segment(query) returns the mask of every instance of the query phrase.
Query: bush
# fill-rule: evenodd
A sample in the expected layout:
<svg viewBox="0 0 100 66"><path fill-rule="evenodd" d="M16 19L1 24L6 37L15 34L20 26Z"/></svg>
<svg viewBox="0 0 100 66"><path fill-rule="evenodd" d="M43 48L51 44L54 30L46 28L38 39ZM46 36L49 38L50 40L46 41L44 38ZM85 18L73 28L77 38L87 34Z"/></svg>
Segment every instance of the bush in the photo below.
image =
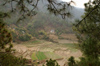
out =
<svg viewBox="0 0 100 66"><path fill-rule="evenodd" d="M100 66L100 61L96 60L97 59L93 60L95 59L91 60L89 58L85 57L86 58L82 57L81 57L79 62L76 64L79 66Z"/></svg>
<svg viewBox="0 0 100 66"><path fill-rule="evenodd" d="M76 64L73 56L72 56L68 59L69 63L68 61L68 66L75 66Z"/></svg>
<svg viewBox="0 0 100 66"><path fill-rule="evenodd" d="M42 31L39 31L39 35L47 35L47 34L44 30L40 30Z"/></svg>
<svg viewBox="0 0 100 66"><path fill-rule="evenodd" d="M15 31L11 31L11 32L13 39L14 43L16 40L18 35L17 34Z"/></svg>
<svg viewBox="0 0 100 66"><path fill-rule="evenodd" d="M51 40L50 39L47 35L44 35L43 39L47 40Z"/></svg>
<svg viewBox="0 0 100 66"><path fill-rule="evenodd" d="M26 59L20 58L18 58L9 53L0 53L0 66L25 66L25 63Z"/></svg>
<svg viewBox="0 0 100 66"><path fill-rule="evenodd" d="M23 41L27 41L31 39L32 36L30 34L27 34L19 36L19 40Z"/></svg>
<svg viewBox="0 0 100 66"><path fill-rule="evenodd" d="M46 66L60 66L56 61L56 60L49 59L51 60L46 60ZM45 66L44 64L43 66Z"/></svg>

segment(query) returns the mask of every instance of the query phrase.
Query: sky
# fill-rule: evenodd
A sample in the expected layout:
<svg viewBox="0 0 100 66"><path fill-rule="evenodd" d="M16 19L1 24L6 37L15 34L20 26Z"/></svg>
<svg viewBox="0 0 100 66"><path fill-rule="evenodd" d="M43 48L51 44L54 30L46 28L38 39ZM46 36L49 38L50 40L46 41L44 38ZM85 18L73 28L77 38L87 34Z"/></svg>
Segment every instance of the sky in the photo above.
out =
<svg viewBox="0 0 100 66"><path fill-rule="evenodd" d="M77 5L71 4L74 6L80 8L84 8L84 3L86 3L90 0L73 0L76 4ZM72 1L70 0L61 0L67 2Z"/></svg>

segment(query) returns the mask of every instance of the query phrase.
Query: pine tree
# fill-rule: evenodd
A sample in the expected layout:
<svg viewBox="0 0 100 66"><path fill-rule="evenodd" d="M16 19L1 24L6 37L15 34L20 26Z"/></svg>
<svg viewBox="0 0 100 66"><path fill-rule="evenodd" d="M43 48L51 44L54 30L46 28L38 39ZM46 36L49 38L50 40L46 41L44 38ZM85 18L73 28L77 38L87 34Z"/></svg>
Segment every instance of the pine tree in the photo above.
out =
<svg viewBox="0 0 100 66"><path fill-rule="evenodd" d="M100 1L98 0L99 1L96 0L92 1L90 0L89 2L85 4L85 12L83 16L82 15L83 19L81 21L77 21L77 25L76 23L74 28L76 28L74 29L78 32L77 36L78 35L79 40L81 40L80 44L80 48L83 53L84 57L85 58L81 58L81 61L77 64L80 66L80 65L85 66L99 66L100 65L100 61L99 57L100 53L100 18L99 20L100 16Z"/></svg>
<svg viewBox="0 0 100 66"><path fill-rule="evenodd" d="M12 35L11 34L8 30L7 27L4 22L3 18L7 16L7 13L0 12L0 49L6 49L6 50L8 53L13 46L11 43L12 39ZM8 43L9 44L9 48L5 48L5 47Z"/></svg>

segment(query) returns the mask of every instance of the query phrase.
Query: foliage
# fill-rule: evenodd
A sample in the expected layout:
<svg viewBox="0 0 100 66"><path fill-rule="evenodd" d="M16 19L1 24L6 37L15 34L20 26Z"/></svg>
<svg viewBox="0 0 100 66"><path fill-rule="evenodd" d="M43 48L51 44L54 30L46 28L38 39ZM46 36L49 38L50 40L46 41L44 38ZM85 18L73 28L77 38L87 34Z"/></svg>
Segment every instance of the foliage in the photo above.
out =
<svg viewBox="0 0 100 66"><path fill-rule="evenodd" d="M17 31L14 31L12 30L11 32L13 40L13 42L16 42L17 38L18 40L18 36L16 32Z"/></svg>
<svg viewBox="0 0 100 66"><path fill-rule="evenodd" d="M69 63L68 61L68 66L75 66L75 64L76 64L73 56L72 56L68 59Z"/></svg>
<svg viewBox="0 0 100 66"><path fill-rule="evenodd" d="M61 66L55 61L57 60L53 60L51 59L46 61L46 66ZM45 66L44 64L43 66Z"/></svg>
<svg viewBox="0 0 100 66"><path fill-rule="evenodd" d="M100 26L99 28L100 24L100 22L99 24L100 19L97 18L100 18L99 14L100 16L100 8L99 10L100 5L100 1L93 0L93 1L90 0L89 2L85 4L85 13L82 17L84 18L80 21L77 20L77 22L74 27L74 30L78 33L77 36L78 40L79 38L80 48L83 53L84 57L85 58L81 57L79 62L76 64L79 66L99 66L100 65L100 61L99 57L100 53L100 36L99 31L100 33Z"/></svg>
<svg viewBox="0 0 100 66"><path fill-rule="evenodd" d="M43 5L44 7L46 5L46 7L49 12L54 14L55 15L59 15L64 19L65 19L67 15L67 17L71 16L70 9L69 8L72 2L73 3L75 4L74 1L70 0L72 1L65 3L67 2L63 3L65 2L61 2L57 0L41 0L43 1L39 0L20 0L16 1L16 0L11 1L7 0L1 0L2 4L2 6L6 6L7 5L11 6L11 9L8 9L12 11L10 12L16 12L16 11L20 13L21 16L19 17L18 21L20 21L24 19L26 19L24 18L31 16L29 17L36 15L37 14L36 9L36 7L37 9L41 1L43 3L44 2L47 4ZM13 6L13 3L17 3L15 4Z"/></svg>
<svg viewBox="0 0 100 66"><path fill-rule="evenodd" d="M39 32L43 31L44 33L44 37L43 35L42 39L49 40L50 40L49 37L50 36L46 36L50 33L50 30L54 30L54 34L57 35L61 35L63 33L68 33L66 34L71 33L72 33L72 29L69 27L71 27L70 24L71 23L69 23L64 20L58 18L54 16L47 13L44 13L40 12L35 16L34 17L34 21L31 17L30 20L31 20L30 22L27 18L24 22L25 23L22 22L16 23L16 21L13 16L14 15L10 16L14 18L8 19L7 17L6 20L3 21L7 21L5 23L10 27L13 39L14 42L18 41L22 41L18 38L24 35L23 34L23 33L27 33L31 35L32 35L32 37L40 38L38 37L40 37L40 33ZM18 18L17 14L16 17L17 18Z"/></svg>
<svg viewBox="0 0 100 66"><path fill-rule="evenodd" d="M25 66L25 63L26 59L20 58L18 58L9 53L0 53L0 66Z"/></svg>
<svg viewBox="0 0 100 66"><path fill-rule="evenodd" d="M99 59L100 49L99 50L100 44L96 39L89 37L90 38L86 38L81 45L81 49L86 56L92 59L97 59L98 60Z"/></svg>
<svg viewBox="0 0 100 66"><path fill-rule="evenodd" d="M85 12L83 16L82 15L83 19L82 21L75 21L78 23L75 24L76 26L75 25L76 29L75 30L81 34L83 34L84 36L88 36L87 35L95 38L99 40L100 38L99 31L100 33L100 26L99 28L100 25L99 20L100 22L99 18L100 18L99 14L100 16L100 9L99 8L100 8L100 4L98 2L100 1L96 2L95 0L91 2L90 0L88 3L85 3ZM96 8L94 7L98 7L98 8ZM95 9L94 10L94 8L95 8Z"/></svg>
<svg viewBox="0 0 100 66"><path fill-rule="evenodd" d="M20 36L19 35L19 40L23 41L27 41L31 39L32 36L29 34L24 34Z"/></svg>
<svg viewBox="0 0 100 66"><path fill-rule="evenodd" d="M46 57L43 52L37 52L36 57L37 55L38 60L42 60L46 59Z"/></svg>
<svg viewBox="0 0 100 66"><path fill-rule="evenodd" d="M7 51L10 51L12 47L11 40L12 42L12 36L10 32L8 31L7 27L4 22L3 19L4 17L8 16L7 13L0 12L0 49L10 49ZM9 45L9 47L7 48L4 46Z"/></svg>
<svg viewBox="0 0 100 66"><path fill-rule="evenodd" d="M46 35L46 32L42 30L40 32L39 30L39 35Z"/></svg>
<svg viewBox="0 0 100 66"><path fill-rule="evenodd" d="M77 66L82 66L80 65L85 66L99 66L100 65L100 61L96 60L97 59L92 59L92 62L90 58L87 57L83 58L85 57L81 57L79 62L77 62Z"/></svg>

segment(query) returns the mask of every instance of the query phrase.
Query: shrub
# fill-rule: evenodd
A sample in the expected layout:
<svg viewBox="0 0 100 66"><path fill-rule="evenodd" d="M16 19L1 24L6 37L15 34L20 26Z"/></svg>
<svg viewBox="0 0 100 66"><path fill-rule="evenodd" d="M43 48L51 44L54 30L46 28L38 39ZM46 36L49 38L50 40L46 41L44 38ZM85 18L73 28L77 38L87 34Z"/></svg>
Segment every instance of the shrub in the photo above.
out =
<svg viewBox="0 0 100 66"><path fill-rule="evenodd" d="M20 58L18 58L9 53L0 53L0 66L25 66L25 63L26 59Z"/></svg>
<svg viewBox="0 0 100 66"><path fill-rule="evenodd" d="M56 61L56 60L49 59L51 60L46 60L46 66L60 66ZM44 64L43 66L45 66Z"/></svg>
<svg viewBox="0 0 100 66"><path fill-rule="evenodd" d="M27 41L31 39L32 36L30 34L27 34L19 36L19 40L23 41Z"/></svg>
<svg viewBox="0 0 100 66"><path fill-rule="evenodd" d="M39 31L39 35L46 35L47 34L44 30L40 30L42 31Z"/></svg>
<svg viewBox="0 0 100 66"><path fill-rule="evenodd" d="M68 66L75 66L75 64L76 64L73 56L72 56L68 59L69 63L68 61Z"/></svg>
<svg viewBox="0 0 100 66"><path fill-rule="evenodd" d="M15 31L11 31L11 32L13 39L14 43L16 40L18 35L17 34Z"/></svg>
<svg viewBox="0 0 100 66"><path fill-rule="evenodd" d="M95 59L91 60L87 57L83 58L85 57L81 57L79 62L76 64L79 66L99 66L100 65L100 61L96 60L97 59L93 60Z"/></svg>

